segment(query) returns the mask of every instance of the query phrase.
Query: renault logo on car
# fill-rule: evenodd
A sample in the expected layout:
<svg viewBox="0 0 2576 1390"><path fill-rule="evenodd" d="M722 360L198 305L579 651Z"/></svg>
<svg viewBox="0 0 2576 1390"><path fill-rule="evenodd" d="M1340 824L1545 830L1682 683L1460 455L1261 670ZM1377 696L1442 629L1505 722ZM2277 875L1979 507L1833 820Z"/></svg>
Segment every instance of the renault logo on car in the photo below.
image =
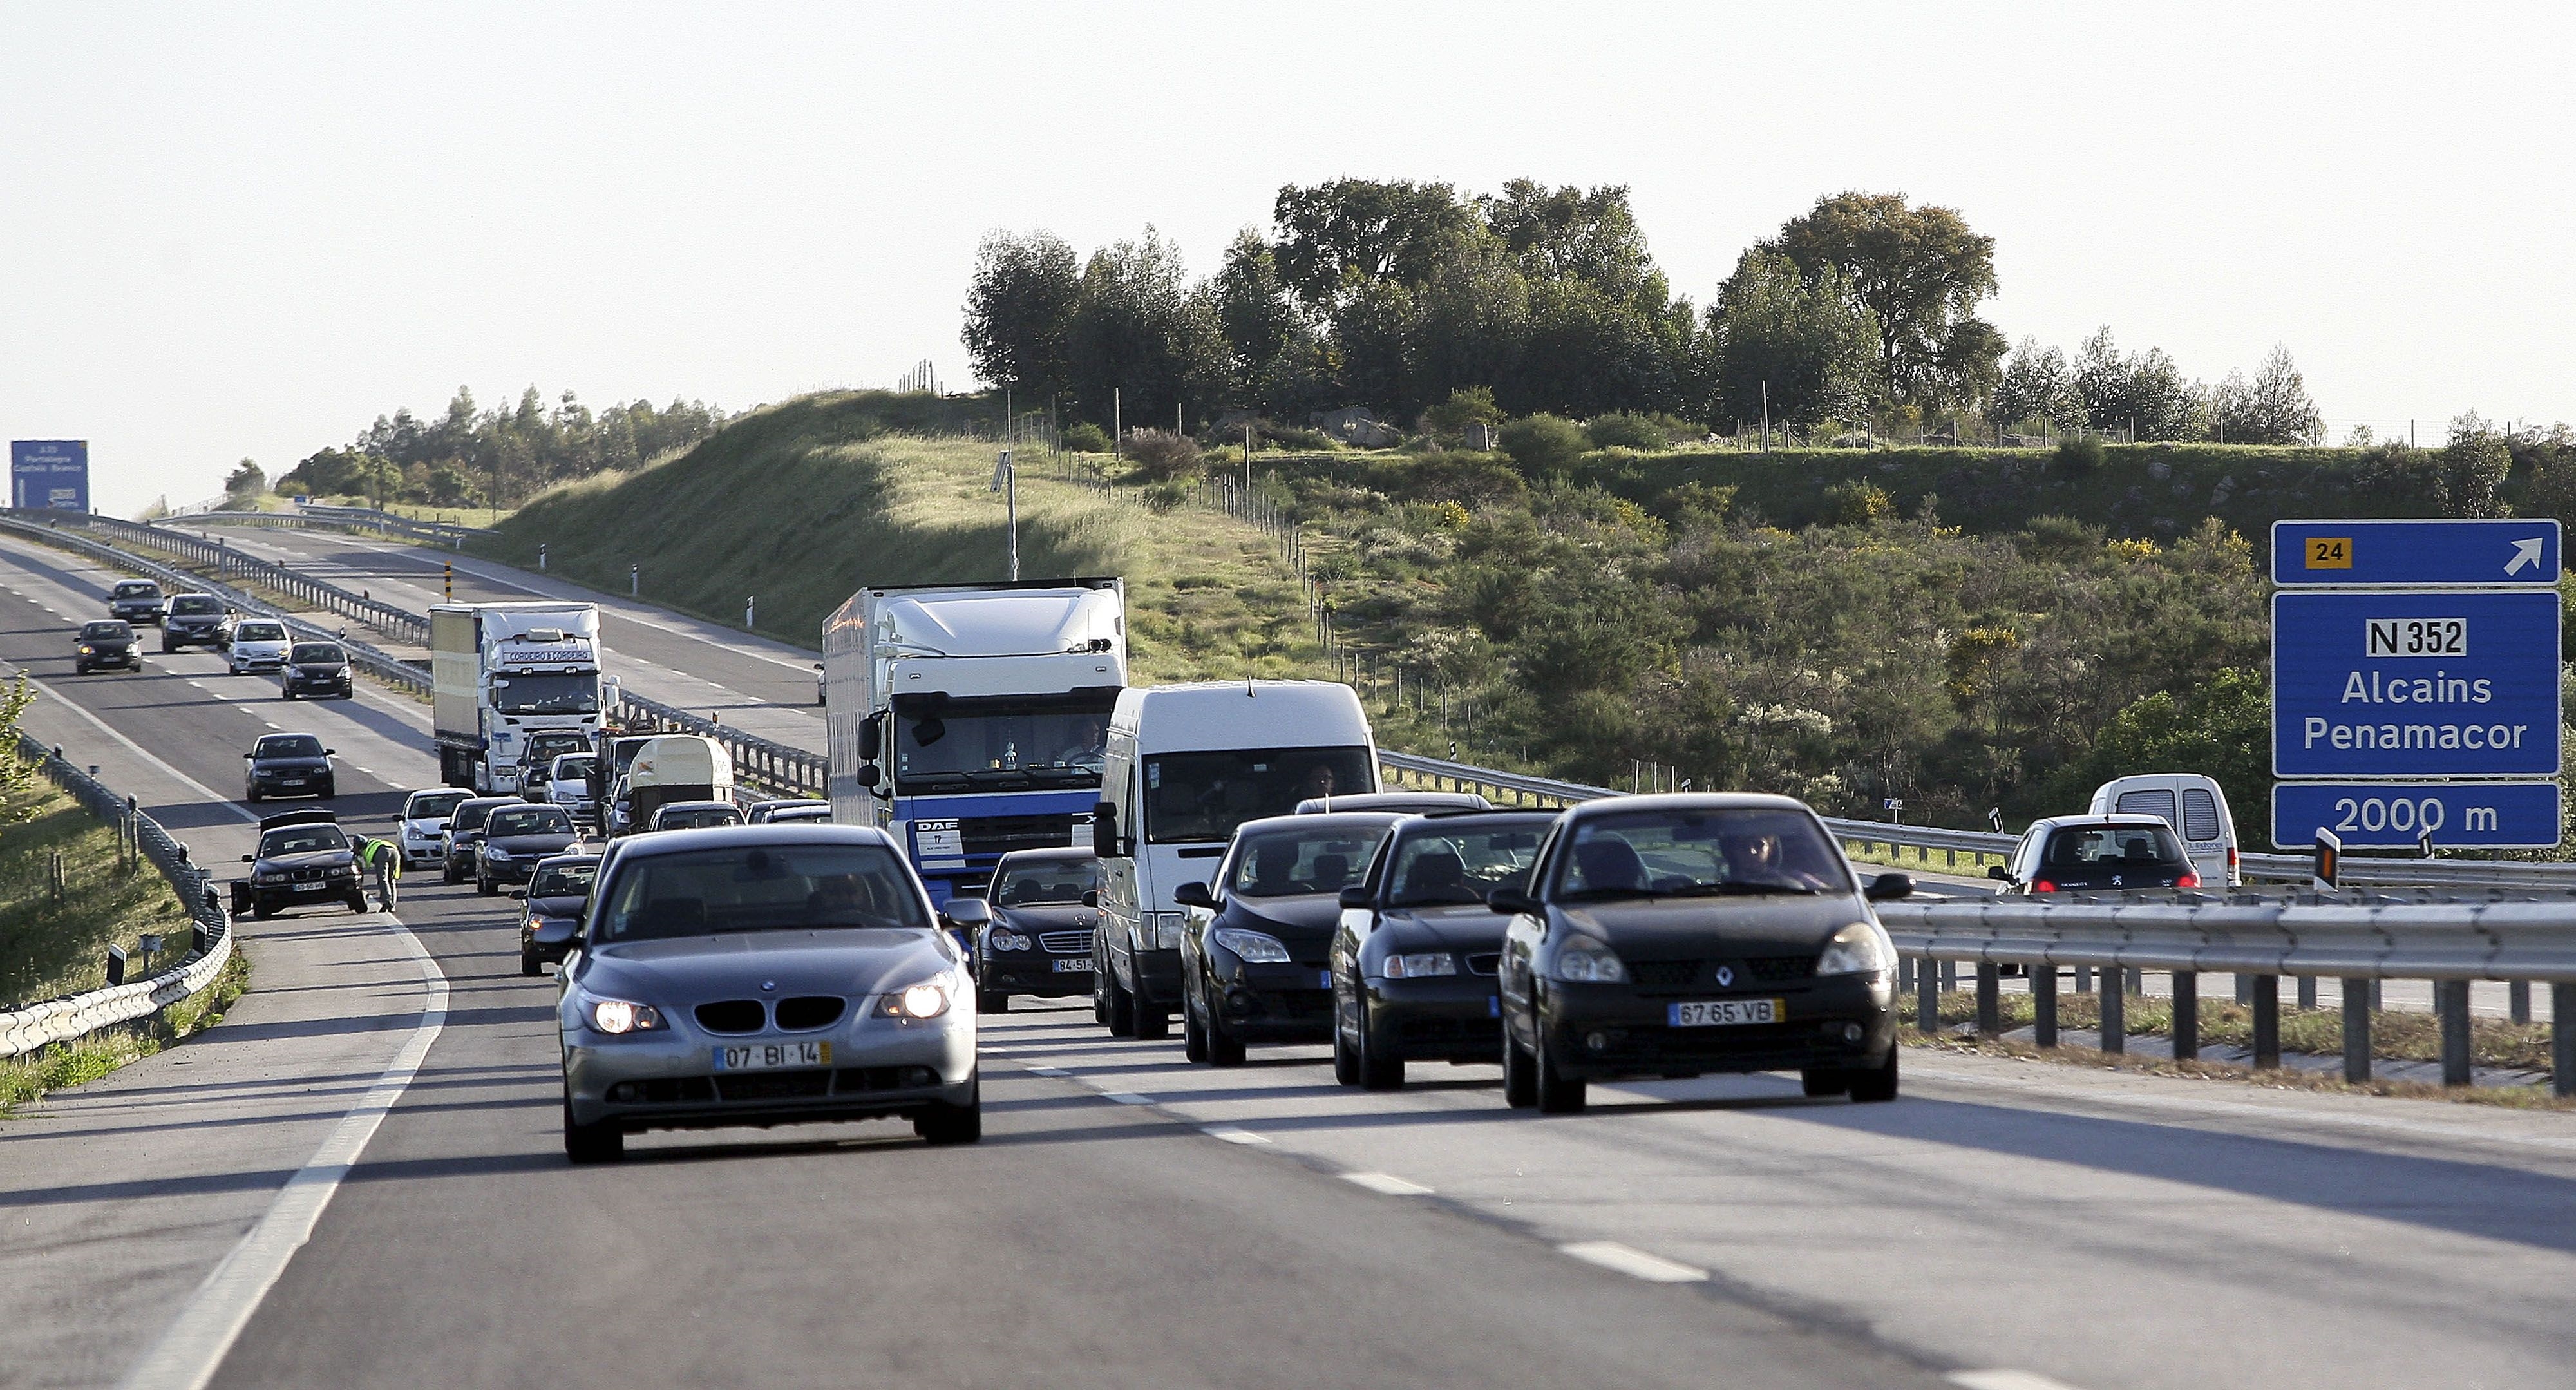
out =
<svg viewBox="0 0 2576 1390"><path fill-rule="evenodd" d="M1716 971L1716 981L1722 987L1727 987L1732 985L1735 973L1731 966L1721 966Z"/></svg>

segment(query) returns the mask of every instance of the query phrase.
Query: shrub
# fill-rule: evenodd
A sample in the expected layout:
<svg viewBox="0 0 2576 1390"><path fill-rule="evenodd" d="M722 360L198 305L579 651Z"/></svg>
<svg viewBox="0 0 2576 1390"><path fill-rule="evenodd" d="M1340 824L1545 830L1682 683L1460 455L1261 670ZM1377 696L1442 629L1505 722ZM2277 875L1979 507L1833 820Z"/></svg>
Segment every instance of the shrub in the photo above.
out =
<svg viewBox="0 0 2576 1390"><path fill-rule="evenodd" d="M1832 525L1871 525L1888 518L1894 514L1894 500L1887 491L1866 480L1857 479L1827 487L1823 495L1826 520Z"/></svg>
<svg viewBox="0 0 2576 1390"><path fill-rule="evenodd" d="M1185 504L1190 498L1190 487L1186 482L1176 479L1154 484L1144 490L1142 499L1149 510L1158 514L1169 512Z"/></svg>
<svg viewBox="0 0 2576 1390"><path fill-rule="evenodd" d="M1265 420L1256 423L1256 438L1292 450L1321 451L1334 447L1336 441L1319 429L1278 424Z"/></svg>
<svg viewBox="0 0 2576 1390"><path fill-rule="evenodd" d="M1540 413L1513 420L1502 428L1499 446L1524 473L1536 476L1562 476L1570 474L1589 444L1582 430L1570 421L1552 414Z"/></svg>
<svg viewBox="0 0 2576 1390"><path fill-rule="evenodd" d="M1634 412L1617 412L1596 417L1584 426L1585 433L1595 448L1606 448L1622 446L1645 450L1662 450L1670 447L1671 439L1668 429L1652 417Z"/></svg>
<svg viewBox="0 0 2576 1390"><path fill-rule="evenodd" d="M1198 477L1204 470L1204 458L1196 442L1185 435L1155 430L1140 429L1129 432L1127 454L1135 464L1139 477L1147 481L1156 482Z"/></svg>
<svg viewBox="0 0 2576 1390"><path fill-rule="evenodd" d="M1077 422L1061 430L1061 446L1070 451L1088 453L1110 453L1110 441L1105 431L1091 422Z"/></svg>
<svg viewBox="0 0 2576 1390"><path fill-rule="evenodd" d="M1494 424L1503 420L1503 413L1496 404L1490 387L1479 386L1455 390L1444 402L1433 405L1423 413L1422 422L1426 430L1446 441L1458 441L1469 425L1477 423Z"/></svg>
<svg viewBox="0 0 2576 1390"><path fill-rule="evenodd" d="M2088 474L2101 467L2107 455L2101 438L2089 435L2068 437L2060 441L2055 453L2055 462L2062 471L2077 476Z"/></svg>

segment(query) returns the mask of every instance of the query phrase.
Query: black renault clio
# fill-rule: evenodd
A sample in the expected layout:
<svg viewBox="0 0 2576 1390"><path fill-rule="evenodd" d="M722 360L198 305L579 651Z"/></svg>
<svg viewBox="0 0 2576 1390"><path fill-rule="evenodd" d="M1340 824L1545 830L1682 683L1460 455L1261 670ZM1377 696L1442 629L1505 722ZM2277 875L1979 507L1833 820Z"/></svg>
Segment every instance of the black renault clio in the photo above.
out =
<svg viewBox="0 0 2576 1390"><path fill-rule="evenodd" d="M1892 947L1867 900L1907 896L1913 885L1904 874L1881 874L1864 894L1819 818L1796 799L1746 793L1605 798L1568 809L1540 853L1527 889L1505 885L1489 897L1496 909L1509 913L1499 984L1506 1100L1552 1113L1581 1110L1589 1081L1779 1070L1801 1071L1806 1093L1885 1102L1899 1089Z"/></svg>

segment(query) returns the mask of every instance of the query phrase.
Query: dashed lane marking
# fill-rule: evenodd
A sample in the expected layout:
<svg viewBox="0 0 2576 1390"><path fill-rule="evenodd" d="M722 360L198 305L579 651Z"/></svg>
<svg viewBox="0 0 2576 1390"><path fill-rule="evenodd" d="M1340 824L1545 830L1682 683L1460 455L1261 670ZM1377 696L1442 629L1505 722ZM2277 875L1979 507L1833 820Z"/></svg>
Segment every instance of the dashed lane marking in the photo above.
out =
<svg viewBox="0 0 2576 1390"><path fill-rule="evenodd" d="M2077 1390L2066 1383L2037 1373L2012 1369L1988 1369L1953 1372L1944 1378L1965 1390Z"/></svg>
<svg viewBox="0 0 2576 1390"><path fill-rule="evenodd" d="M1340 1175L1344 1180L1369 1190L1391 1196L1410 1196L1431 1195L1432 1189L1388 1174L1376 1172L1348 1172Z"/></svg>
<svg viewBox="0 0 2576 1390"><path fill-rule="evenodd" d="M1061 1068L1042 1066L1030 1068L1032 1074L1042 1076L1057 1078L1066 1078L1071 1076L1070 1072Z"/></svg>
<svg viewBox="0 0 2576 1390"><path fill-rule="evenodd" d="M1155 1104L1154 1098L1148 1095L1129 1092L1103 1092L1105 1098L1122 1105L1145 1106Z"/></svg>
<svg viewBox="0 0 2576 1390"><path fill-rule="evenodd" d="M1242 1145L1268 1145L1274 1142L1267 1137L1238 1127L1225 1125L1201 1126L1201 1133L1227 1142Z"/></svg>
<svg viewBox="0 0 2576 1390"><path fill-rule="evenodd" d="M1644 1281L1664 1283L1704 1282L1710 1277L1706 1271L1665 1259L1614 1241L1587 1241L1558 1246L1561 1253Z"/></svg>

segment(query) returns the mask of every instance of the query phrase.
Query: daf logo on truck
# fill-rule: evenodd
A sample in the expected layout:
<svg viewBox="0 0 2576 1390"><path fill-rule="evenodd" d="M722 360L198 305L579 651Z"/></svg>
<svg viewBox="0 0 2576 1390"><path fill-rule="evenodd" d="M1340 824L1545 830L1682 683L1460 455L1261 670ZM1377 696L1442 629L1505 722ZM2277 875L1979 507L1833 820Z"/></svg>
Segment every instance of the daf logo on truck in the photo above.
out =
<svg viewBox="0 0 2576 1390"><path fill-rule="evenodd" d="M518 793L528 748L544 733L565 734L587 746L601 727L599 620L595 604L540 601L478 604L441 604L430 609L434 728L444 783L488 794Z"/></svg>

